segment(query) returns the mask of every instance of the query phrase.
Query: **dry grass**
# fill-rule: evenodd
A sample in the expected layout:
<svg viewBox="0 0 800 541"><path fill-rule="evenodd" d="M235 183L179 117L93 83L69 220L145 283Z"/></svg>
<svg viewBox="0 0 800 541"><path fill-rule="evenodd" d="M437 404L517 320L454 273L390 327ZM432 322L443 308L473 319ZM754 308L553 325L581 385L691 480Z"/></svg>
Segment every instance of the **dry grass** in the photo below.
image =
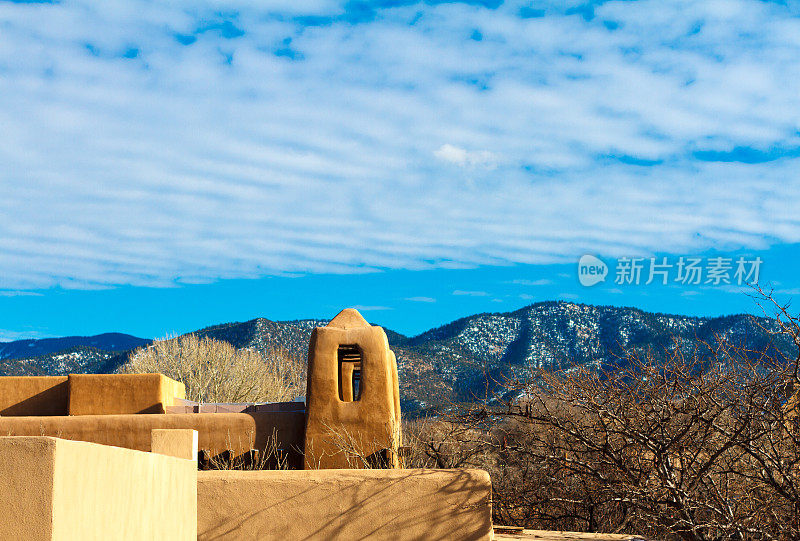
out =
<svg viewBox="0 0 800 541"><path fill-rule="evenodd" d="M159 340L148 346L134 351L119 371L123 373L160 373L186 384L187 399L199 402L275 402L291 400L305 393L305 365L287 351L275 349L264 355L255 351L244 349L238 350L226 342L191 335Z"/></svg>
<svg viewBox="0 0 800 541"><path fill-rule="evenodd" d="M254 449L249 452L236 456L230 451L209 456L207 462L200 469L215 470L284 470L291 469L288 451L281 448L276 428L267 439L264 449Z"/></svg>
<svg viewBox="0 0 800 541"><path fill-rule="evenodd" d="M348 469L385 469L393 467L393 457L399 453L402 446L403 437L400 424L389 422L384 425L384 431L379 434L367 435L349 430L343 426L333 426L325 424L325 429L323 437L333 450L327 452L316 450L306 449L306 459L311 469L320 469L322 461L329 456L337 456L345 461L346 466L341 466Z"/></svg>

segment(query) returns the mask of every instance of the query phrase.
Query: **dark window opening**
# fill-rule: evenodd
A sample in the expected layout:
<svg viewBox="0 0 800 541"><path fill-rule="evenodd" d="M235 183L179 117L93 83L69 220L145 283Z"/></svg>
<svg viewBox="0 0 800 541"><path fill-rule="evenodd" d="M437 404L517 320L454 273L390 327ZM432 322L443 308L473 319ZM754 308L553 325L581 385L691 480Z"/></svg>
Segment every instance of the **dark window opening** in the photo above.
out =
<svg viewBox="0 0 800 541"><path fill-rule="evenodd" d="M360 365L358 369L354 369L352 373L352 382L353 396L353 400L356 401L360 399Z"/></svg>
<svg viewBox="0 0 800 541"><path fill-rule="evenodd" d="M338 388L339 399L345 402L360 400L362 391L361 376L363 354L360 347L356 345L340 345L338 349Z"/></svg>

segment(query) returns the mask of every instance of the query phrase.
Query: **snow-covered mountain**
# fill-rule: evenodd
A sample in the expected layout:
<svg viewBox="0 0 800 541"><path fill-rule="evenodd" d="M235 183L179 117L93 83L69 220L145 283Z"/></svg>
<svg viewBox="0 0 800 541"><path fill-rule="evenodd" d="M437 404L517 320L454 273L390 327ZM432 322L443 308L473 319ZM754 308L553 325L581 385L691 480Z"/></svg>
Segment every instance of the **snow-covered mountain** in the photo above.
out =
<svg viewBox="0 0 800 541"><path fill-rule="evenodd" d="M770 336L767 330L772 324L771 320L744 315L707 318L652 313L633 308L596 306L568 302L541 302L513 312L472 315L410 338L387 329L390 344L398 357L402 401L406 411L427 409L452 400L472 400L486 394L488 381L501 381L507 377L524 376L539 368L563 368L574 364L607 367L619 362L625 351L650 352L657 357L676 346L690 355L694 350L705 356L724 339L757 351L770 347L790 355L794 347L784 338ZM7 353L0 363L0 372L7 374L28 374L113 371L127 358L127 350L146 345L149 341L125 335L110 334L87 338L82 342L56 351L57 346L75 338L23 341L0 344L0 354ZM328 323L321 319L278 322L259 318L245 322L226 323L198 330L196 334L226 341L238 348L247 348L265 352L281 347L305 359L309 337L313 328ZM52 350L40 355L23 355L26 347L36 351Z"/></svg>
<svg viewBox="0 0 800 541"><path fill-rule="evenodd" d="M41 356L80 346L95 348L111 352L125 351L148 343L151 341L126 334L118 333L105 333L100 335L90 336L75 336L56 338L18 340L9 342L0 342L0 360Z"/></svg>

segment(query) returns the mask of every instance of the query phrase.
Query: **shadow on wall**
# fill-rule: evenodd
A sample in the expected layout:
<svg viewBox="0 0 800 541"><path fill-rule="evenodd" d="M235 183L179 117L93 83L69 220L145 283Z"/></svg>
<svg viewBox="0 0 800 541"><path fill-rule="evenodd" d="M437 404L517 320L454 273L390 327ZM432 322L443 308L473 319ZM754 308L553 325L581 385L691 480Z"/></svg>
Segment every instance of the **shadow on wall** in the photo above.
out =
<svg viewBox="0 0 800 541"><path fill-rule="evenodd" d="M7 382L3 387L0 402L0 416L64 416L68 414L69 388L67 376L33 377L8 377L3 379Z"/></svg>
<svg viewBox="0 0 800 541"><path fill-rule="evenodd" d="M491 488L488 473L478 470L317 470L285 472L240 472L232 471L200 472L198 476L198 539L206 540L263 539L289 539L306 540L375 538L380 539L452 539L471 540L488 539L491 532Z"/></svg>

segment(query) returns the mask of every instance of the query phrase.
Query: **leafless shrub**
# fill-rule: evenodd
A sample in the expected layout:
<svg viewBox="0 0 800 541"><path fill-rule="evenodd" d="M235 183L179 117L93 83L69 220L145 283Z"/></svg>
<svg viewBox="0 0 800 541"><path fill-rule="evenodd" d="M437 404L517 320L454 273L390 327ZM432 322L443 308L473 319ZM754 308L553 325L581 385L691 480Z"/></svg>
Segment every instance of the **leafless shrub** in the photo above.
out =
<svg viewBox="0 0 800 541"><path fill-rule="evenodd" d="M445 469L471 467L485 467L493 461L493 447L485 431L476 429L463 423L440 418L422 418L404 422L403 428L404 440L409 450L405 458L405 466L413 468L430 468Z"/></svg>
<svg viewBox="0 0 800 541"><path fill-rule="evenodd" d="M407 430L415 455L442 468L456 464L483 467L492 474L494 522L542 529L632 533L652 538L690 541L800 539L800 385L800 357L783 358L774 347L755 352L717 336L713 344L699 344L696 351L688 354L676 345L659 355L630 353L616 365L599 371L577 367L564 371L542 371L526 381L507 381L505 387L517 390L514 400L474 406L439 426ZM800 322L785 306L775 303L776 323L769 332L783 334L800 346ZM762 297L772 303L770 294Z"/></svg>
<svg viewBox="0 0 800 541"><path fill-rule="evenodd" d="M287 450L280 448L277 432L274 428L272 433L267 439L265 447L261 449L254 449L249 452L237 456L229 452L223 452L208 457L208 462L202 465L204 469L217 470L290 470Z"/></svg>
<svg viewBox="0 0 800 541"><path fill-rule="evenodd" d="M502 411L488 412L498 420L492 426L499 458L494 474L496 485L495 512L503 522L545 524L551 528L618 531L685 540L736 539L793 539L799 536L798 462L800 455L795 433L787 429L786 405L792 403L785 384L793 368L730 346L718 349L717 363L684 358L677 347L665 361L630 356L621 367L599 372L580 369L567 373L541 373L536 381L521 386L522 398Z"/></svg>
<svg viewBox="0 0 800 541"><path fill-rule="evenodd" d="M130 355L127 363L119 369L124 373L160 373L184 383L187 391L187 399L199 402L271 402L291 400L304 393L305 377L304 364L285 350L274 349L263 355L258 352L246 349L238 350L226 342L190 334L175 338L159 340L148 346L136 350Z"/></svg>
<svg viewBox="0 0 800 541"><path fill-rule="evenodd" d="M312 469L319 469L329 456L336 456L340 459L344 459L345 468L352 469L384 469L393 467L396 456L402 447L403 435L400 424L390 422L385 424L383 430L377 432L367 433L351 430L344 426L333 426L325 424L325 430L322 437L327 445L316 446L313 450L305 448L305 460Z"/></svg>

